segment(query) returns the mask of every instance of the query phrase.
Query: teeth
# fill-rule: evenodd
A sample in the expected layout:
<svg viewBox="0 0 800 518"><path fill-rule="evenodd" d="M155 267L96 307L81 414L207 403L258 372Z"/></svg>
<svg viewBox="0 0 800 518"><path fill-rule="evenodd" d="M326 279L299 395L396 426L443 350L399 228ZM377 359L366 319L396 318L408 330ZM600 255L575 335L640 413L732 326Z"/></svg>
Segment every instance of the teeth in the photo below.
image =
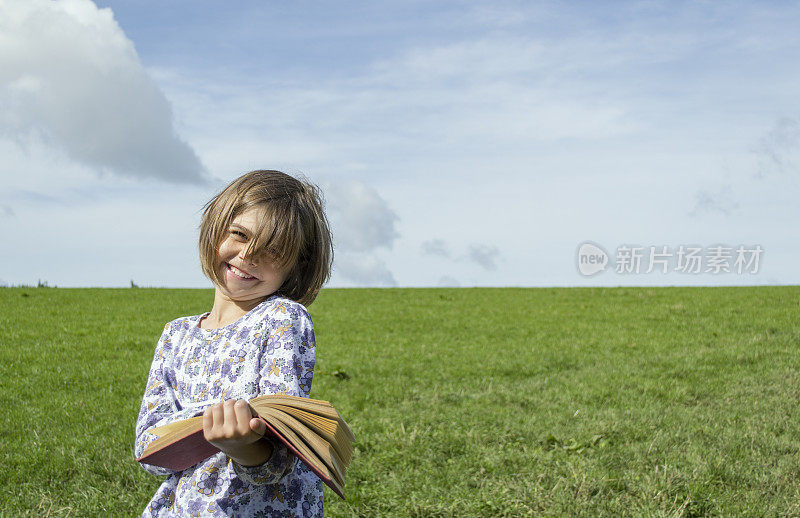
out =
<svg viewBox="0 0 800 518"><path fill-rule="evenodd" d="M250 276L249 276L243 272L232 265L228 264L232 272L238 276L245 279L250 279L254 277Z"/></svg>

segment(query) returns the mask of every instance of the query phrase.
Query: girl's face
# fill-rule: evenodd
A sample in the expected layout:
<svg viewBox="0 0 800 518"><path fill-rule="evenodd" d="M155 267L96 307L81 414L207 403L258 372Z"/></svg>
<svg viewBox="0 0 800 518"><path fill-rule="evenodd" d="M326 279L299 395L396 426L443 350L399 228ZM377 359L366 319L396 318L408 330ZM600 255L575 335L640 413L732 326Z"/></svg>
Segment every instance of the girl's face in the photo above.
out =
<svg viewBox="0 0 800 518"><path fill-rule="evenodd" d="M216 286L224 295L232 300L241 301L247 301L266 298L278 290L283 283L291 268L287 267L281 270L276 267L267 254L263 254L250 260L244 259L243 255L257 227L257 212L254 208L234 218L219 248L216 268L220 278L224 280L224 286Z"/></svg>

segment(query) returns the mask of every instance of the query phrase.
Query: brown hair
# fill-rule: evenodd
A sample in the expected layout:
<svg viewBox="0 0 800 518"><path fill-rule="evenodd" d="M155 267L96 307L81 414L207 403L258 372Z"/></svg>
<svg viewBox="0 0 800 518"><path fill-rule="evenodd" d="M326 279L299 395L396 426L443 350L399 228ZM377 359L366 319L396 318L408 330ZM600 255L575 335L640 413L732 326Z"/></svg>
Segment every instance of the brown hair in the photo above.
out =
<svg viewBox="0 0 800 518"><path fill-rule="evenodd" d="M276 293L307 306L313 302L324 284L330 277L333 260L333 248L330 227L323 208L324 203L320 189L305 178L299 179L279 171L269 170L257 170L245 174L235 180L219 194L205 204L200 228L199 247L201 266L205 275L217 285L224 285L213 266L217 263L219 247L226 236L230 225L237 216L253 208L260 212L259 225L245 252L245 259L251 259L265 252L275 258L278 266L282 268L293 265L285 281Z"/></svg>

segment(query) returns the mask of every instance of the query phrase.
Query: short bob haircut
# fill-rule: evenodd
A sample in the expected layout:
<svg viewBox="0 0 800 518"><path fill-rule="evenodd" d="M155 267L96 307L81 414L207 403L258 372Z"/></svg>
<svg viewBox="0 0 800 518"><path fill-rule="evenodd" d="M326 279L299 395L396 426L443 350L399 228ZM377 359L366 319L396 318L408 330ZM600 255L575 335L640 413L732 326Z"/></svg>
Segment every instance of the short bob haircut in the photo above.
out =
<svg viewBox="0 0 800 518"><path fill-rule="evenodd" d="M313 302L324 284L330 277L333 261L333 246L329 223L324 212L324 202L320 189L305 178L299 179L282 172L273 170L256 170L243 175L205 204L200 228L199 251L203 273L217 285L224 285L215 268L219 258L219 247L227 235L231 223L237 216L254 208L260 212L259 224L245 251L245 258L251 260L266 252L281 269L293 265L285 281L276 293L306 306Z"/></svg>

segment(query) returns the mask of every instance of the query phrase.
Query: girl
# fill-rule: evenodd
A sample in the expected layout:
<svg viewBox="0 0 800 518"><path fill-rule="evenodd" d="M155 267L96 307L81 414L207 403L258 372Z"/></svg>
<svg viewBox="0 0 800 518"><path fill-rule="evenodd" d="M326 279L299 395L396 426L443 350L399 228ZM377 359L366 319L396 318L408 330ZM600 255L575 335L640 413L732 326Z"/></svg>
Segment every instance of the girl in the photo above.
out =
<svg viewBox="0 0 800 518"><path fill-rule="evenodd" d="M202 414L204 437L222 451L182 472L141 464L149 473L167 476L141 516L322 516L322 483L303 463L298 463L281 443L262 436L266 426L253 416L246 400L261 394L284 394L309 397L316 347L312 321L304 306L310 305L330 275L333 256L332 241L320 194L314 185L277 171L254 171L240 177L205 205L200 230L199 249L203 272L215 285L214 305L209 313L179 318L167 324L157 344L137 422L135 452L137 459L154 438L149 429L178 420Z"/></svg>

